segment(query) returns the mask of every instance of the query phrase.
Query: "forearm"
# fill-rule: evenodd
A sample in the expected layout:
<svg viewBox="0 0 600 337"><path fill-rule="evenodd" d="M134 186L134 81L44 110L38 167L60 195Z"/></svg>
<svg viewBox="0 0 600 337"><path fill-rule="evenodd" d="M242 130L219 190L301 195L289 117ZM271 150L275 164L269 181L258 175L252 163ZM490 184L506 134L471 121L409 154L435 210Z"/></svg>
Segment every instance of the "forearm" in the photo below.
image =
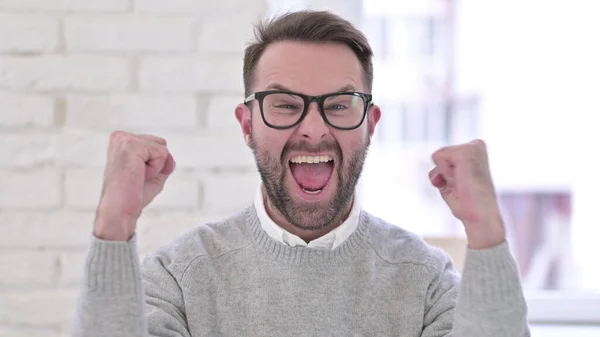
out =
<svg viewBox="0 0 600 337"><path fill-rule="evenodd" d="M529 336L529 330L527 322L527 306L524 298L517 265L509 250L507 243L503 243L492 248L479 250L469 250L466 258L454 320L453 329L453 336L462 337L493 337L522 337Z"/></svg>
<svg viewBox="0 0 600 337"><path fill-rule="evenodd" d="M76 313L73 337L113 336L134 337L144 337L148 335L148 331L144 313L144 294L140 274L139 261L134 238L128 242L117 242L105 241L94 238L86 261L84 278Z"/></svg>

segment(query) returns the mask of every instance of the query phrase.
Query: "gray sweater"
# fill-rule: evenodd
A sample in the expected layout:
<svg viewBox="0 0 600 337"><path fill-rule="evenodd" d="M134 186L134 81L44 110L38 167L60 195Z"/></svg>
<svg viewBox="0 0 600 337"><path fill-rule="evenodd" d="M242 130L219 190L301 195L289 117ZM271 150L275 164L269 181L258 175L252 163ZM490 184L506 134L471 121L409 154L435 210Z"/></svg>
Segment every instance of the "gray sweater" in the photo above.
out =
<svg viewBox="0 0 600 337"><path fill-rule="evenodd" d="M273 240L262 230L253 206L225 220L200 226L145 258L141 266L138 261L134 236L130 242L108 242L94 238L89 254L74 327L74 337L209 336L371 336L438 337L442 336L479 337L529 337L525 305L516 264L505 243L487 250L468 250L461 282L447 254L426 244L418 237L365 212L361 212L358 228L343 244L333 250L286 246Z"/></svg>

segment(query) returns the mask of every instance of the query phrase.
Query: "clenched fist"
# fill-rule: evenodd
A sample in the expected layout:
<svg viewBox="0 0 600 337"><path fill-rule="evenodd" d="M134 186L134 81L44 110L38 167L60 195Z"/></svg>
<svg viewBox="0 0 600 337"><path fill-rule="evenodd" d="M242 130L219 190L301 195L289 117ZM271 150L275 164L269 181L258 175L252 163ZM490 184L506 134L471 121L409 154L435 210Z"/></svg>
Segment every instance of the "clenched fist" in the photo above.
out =
<svg viewBox="0 0 600 337"><path fill-rule="evenodd" d="M104 179L100 201L97 210L94 231L94 235L100 239L112 241L128 241L134 233L137 221L144 207L148 205L162 190L169 175L174 171L175 162L167 147L166 141L161 138L149 135L138 135L120 131L111 133L107 154L107 161L104 174Z"/></svg>
<svg viewBox="0 0 600 337"><path fill-rule="evenodd" d="M469 247L473 249L483 249L495 246L505 241L505 230L490 172L486 147L483 141L475 140L468 143L455 146L444 147L431 155L436 167L428 173L432 185L439 189L440 194L449 207L455 217L464 224L467 236Z"/></svg>

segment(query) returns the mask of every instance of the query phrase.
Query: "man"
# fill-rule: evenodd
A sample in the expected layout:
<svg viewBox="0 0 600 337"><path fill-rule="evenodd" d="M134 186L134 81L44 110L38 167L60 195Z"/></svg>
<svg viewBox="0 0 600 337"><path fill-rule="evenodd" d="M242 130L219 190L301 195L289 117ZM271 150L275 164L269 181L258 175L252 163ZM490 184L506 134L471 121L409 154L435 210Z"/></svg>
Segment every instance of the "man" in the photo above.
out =
<svg viewBox="0 0 600 337"><path fill-rule="evenodd" d="M135 225L144 207L157 195L176 166L163 138L117 132L111 135L103 191L98 210L75 327L75 336L178 336L387 336L434 337L529 336L526 310L516 265L508 250L502 221L488 167L485 145L480 141L444 148L433 154L434 168L428 175L455 216L465 224L469 247L461 282L447 255L426 245L420 238L361 210L354 192L372 136L382 113L370 95L373 77L372 52L364 36L344 20L328 12L291 12L258 28L257 41L246 49L243 71L247 98L234 110L246 143L253 151L262 182L254 204L227 219L200 226L148 256L139 267L135 243Z"/></svg>

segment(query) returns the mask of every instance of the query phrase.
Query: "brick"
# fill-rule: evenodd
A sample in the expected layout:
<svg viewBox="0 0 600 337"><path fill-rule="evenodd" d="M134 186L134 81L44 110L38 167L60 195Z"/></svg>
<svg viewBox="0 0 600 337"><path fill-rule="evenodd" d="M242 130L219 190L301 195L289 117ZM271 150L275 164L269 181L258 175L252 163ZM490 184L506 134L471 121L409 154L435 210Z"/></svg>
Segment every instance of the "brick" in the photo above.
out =
<svg viewBox="0 0 600 337"><path fill-rule="evenodd" d="M55 135L26 133L18 134L6 134L0 134L0 161L0 168L29 168L37 166L41 166L50 164L54 161L56 148L56 139Z"/></svg>
<svg viewBox="0 0 600 337"><path fill-rule="evenodd" d="M0 255L0 288L19 289L38 287L48 287L54 284L57 280L58 264L58 257L51 253L39 251L11 252L12 251L4 252Z"/></svg>
<svg viewBox="0 0 600 337"><path fill-rule="evenodd" d="M198 226L214 221L224 219L226 215L214 213L209 214L202 212L180 212L168 211L158 212L144 211L138 223L138 247L142 256L155 250L161 246L166 244L176 239L188 231Z"/></svg>
<svg viewBox="0 0 600 337"><path fill-rule="evenodd" d="M71 209L78 210L83 210L94 211L97 207L101 193L103 178L103 170L99 169L68 169L65 174L65 206Z"/></svg>
<svg viewBox="0 0 600 337"><path fill-rule="evenodd" d="M5 92L0 92L0 107L2 107L2 113L0 113L0 127L7 127L11 128L16 127L25 127L29 128L36 127L49 127L53 125L54 102L53 98L49 96L36 95L32 94L21 94Z"/></svg>
<svg viewBox="0 0 600 337"><path fill-rule="evenodd" d="M0 14L0 52L14 52L18 53L27 52L51 52L57 49L59 41L59 34L58 21L54 18L29 15L14 15Z"/></svg>
<svg viewBox="0 0 600 337"><path fill-rule="evenodd" d="M135 8L137 12L160 14L183 14L187 15L192 14L229 14L242 13L250 11L254 11L257 13L265 13L268 7L267 1L260 1L254 0L250 1L228 0L213 1L181 0L172 0L168 1L162 0L135 0Z"/></svg>
<svg viewBox="0 0 600 337"><path fill-rule="evenodd" d="M243 95L217 95L211 97L206 111L204 111L206 124L206 128L212 131L224 130L231 131L240 130L240 126L235 116L235 110L238 104L243 103Z"/></svg>
<svg viewBox="0 0 600 337"><path fill-rule="evenodd" d="M192 51L195 45L193 37L194 19L186 18L168 18L128 16L105 16L99 17L85 16L67 18L65 22L65 32L67 49L71 51L105 51L166 52L175 52Z"/></svg>
<svg viewBox="0 0 600 337"><path fill-rule="evenodd" d="M51 170L37 170L33 171L16 172L6 171L0 171L0 208L28 209L37 208L51 208L59 206L61 202L60 183L60 175L57 171Z"/></svg>
<svg viewBox="0 0 600 337"><path fill-rule="evenodd" d="M74 316L78 294L78 290L65 290L29 291L22 290L5 293L0 293L0 303L4 303L0 308L0 322L10 322L13 324L32 324L40 326L54 324L64 324L72 320Z"/></svg>
<svg viewBox="0 0 600 337"><path fill-rule="evenodd" d="M254 36L253 26L252 25L256 19L252 14L245 13L241 15L233 15L229 14L222 16L213 16L202 19L200 23L198 38L198 50L202 52L223 52L237 53L242 57L244 50L249 42L253 40Z"/></svg>
<svg viewBox="0 0 600 337"><path fill-rule="evenodd" d="M215 57L210 58L190 57L150 57L142 59L139 77L140 87L145 90L166 91L223 92L236 93L243 94L242 69L242 57L223 57L219 58Z"/></svg>
<svg viewBox="0 0 600 337"><path fill-rule="evenodd" d="M126 58L118 57L79 55L44 55L29 57L0 57L0 89L49 91L54 90L94 91L123 90L129 88L131 80L130 65Z"/></svg>
<svg viewBox="0 0 600 337"><path fill-rule="evenodd" d="M180 172L176 172L171 176L169 177L162 192L148 205L147 209L151 210L172 209L198 209L200 197L199 192L199 183L193 179L178 173Z"/></svg>
<svg viewBox="0 0 600 337"><path fill-rule="evenodd" d="M60 259L60 270L59 283L58 283L60 287L80 287L83 277L85 264L88 254L88 250L81 250L79 251L71 251L61 254Z"/></svg>
<svg viewBox="0 0 600 337"><path fill-rule="evenodd" d="M250 172L241 174L228 173L224 174L214 174L206 175L203 180L203 190L204 192L202 209L207 211L220 213L233 212L241 209L249 205L253 202L255 196L260 182L260 177L258 173Z"/></svg>
<svg viewBox="0 0 600 337"><path fill-rule="evenodd" d="M90 168L104 168L106 161L106 153L109 141L109 132L99 133L101 132L76 131L68 129L59 136L57 155L57 161L60 166L67 167Z"/></svg>
<svg viewBox="0 0 600 337"><path fill-rule="evenodd" d="M0 10L24 12L38 11L47 12L95 12L112 12L125 11L130 9L130 0L0 0Z"/></svg>
<svg viewBox="0 0 600 337"><path fill-rule="evenodd" d="M79 95L69 96L67 100L67 112L66 125L70 127L106 130L110 131L121 128L148 128L160 126L160 128L195 128L198 122L197 103L194 96L177 94L169 95L151 95L147 94L133 95L122 95L83 96Z"/></svg>
<svg viewBox="0 0 600 337"><path fill-rule="evenodd" d="M55 328L43 327L38 328L30 327L25 327L21 326L15 327L3 326L0 323L0 337L59 337L59 330Z"/></svg>
<svg viewBox="0 0 600 337"><path fill-rule="evenodd" d="M169 148L174 157L179 169L195 169L250 168L255 168L254 159L251 150L245 145L241 132L224 132L216 133L202 132L200 135L196 134L161 135L167 140Z"/></svg>
<svg viewBox="0 0 600 337"><path fill-rule="evenodd" d="M4 211L0 213L0 248L25 248L34 249L57 248L78 248L90 246L94 216L94 212L64 212L66 211L51 212L14 211Z"/></svg>

